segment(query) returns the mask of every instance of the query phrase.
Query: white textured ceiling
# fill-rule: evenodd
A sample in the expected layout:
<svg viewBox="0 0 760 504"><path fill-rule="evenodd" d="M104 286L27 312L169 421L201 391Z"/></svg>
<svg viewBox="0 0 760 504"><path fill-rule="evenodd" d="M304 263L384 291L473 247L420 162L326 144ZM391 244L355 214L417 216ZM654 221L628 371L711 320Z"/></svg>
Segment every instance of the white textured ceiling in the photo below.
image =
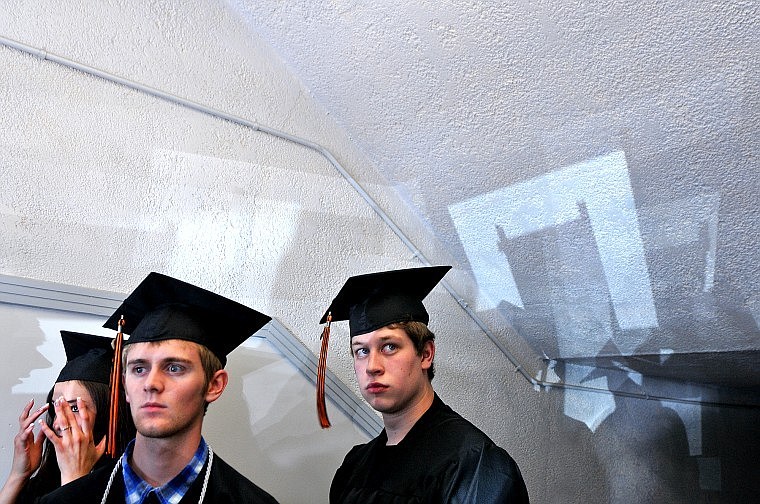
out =
<svg viewBox="0 0 760 504"><path fill-rule="evenodd" d="M743 387L760 387L755 364L760 353L760 232L758 144L760 89L760 3L752 0L663 2L658 0L591 1L549 0L510 2L450 1L228 0L250 30L268 42L373 163L477 281L482 292L478 310L497 310L517 333L548 358L602 366L621 366L654 375ZM359 179L362 167L346 167Z"/></svg>

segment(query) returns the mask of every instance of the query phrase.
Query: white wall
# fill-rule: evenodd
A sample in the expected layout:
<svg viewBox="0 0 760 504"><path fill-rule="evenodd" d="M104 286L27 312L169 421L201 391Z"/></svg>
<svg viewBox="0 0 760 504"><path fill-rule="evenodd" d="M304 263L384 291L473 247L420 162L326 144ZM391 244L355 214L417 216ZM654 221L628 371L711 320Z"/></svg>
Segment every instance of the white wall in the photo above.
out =
<svg viewBox="0 0 760 504"><path fill-rule="evenodd" d="M322 155L306 147L196 112L5 47L0 48L0 232L0 273L127 293L150 271L164 272L224 294L274 316L316 354L319 343L319 317L348 275L418 265L414 256ZM534 502L631 502L637 495L650 502L688 502L717 484L721 495L737 495L747 456L735 464L716 447L718 425L728 420L740 430L757 420L757 413L703 408L679 417L658 402L591 394L533 390L447 292L439 288L427 300L438 342L436 387L442 397L504 446L520 464ZM347 138L273 53L218 3L198 7L180 0L119 2L4 1L0 2L0 35L315 142L327 147L435 264L450 260ZM267 489L285 489L294 475L316 486L310 499L281 493L282 502L323 502L337 458L322 459L319 451L306 453L300 446L307 437L341 452L355 441L315 429L313 415L291 409L300 392L267 395L257 378L260 368L281 366L265 349L253 349L249 360L230 363L244 378L213 414L229 411L220 421L221 432L232 430L223 418L250 419L243 449L232 436L213 439L219 454L242 470L251 467L252 479ZM335 323L330 368L353 387L346 329ZM538 360L514 334L504 329L496 334L530 367ZM467 296L471 285L456 268L447 277ZM695 453L688 434L698 428L704 441ZM242 394L251 411L230 410ZM38 365L31 364L4 377L24 376ZM10 440L8 431L0 441L7 455ZM11 406L17 409L24 399L11 394ZM261 453L270 460L259 465Z"/></svg>

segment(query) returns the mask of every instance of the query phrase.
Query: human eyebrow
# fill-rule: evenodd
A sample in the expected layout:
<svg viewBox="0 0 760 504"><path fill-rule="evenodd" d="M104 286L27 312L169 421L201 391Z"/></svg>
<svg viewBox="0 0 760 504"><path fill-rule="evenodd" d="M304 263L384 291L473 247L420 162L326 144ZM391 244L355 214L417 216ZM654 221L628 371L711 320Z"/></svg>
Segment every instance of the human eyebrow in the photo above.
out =
<svg viewBox="0 0 760 504"><path fill-rule="evenodd" d="M382 336L378 338L378 340L379 344L383 345L389 343L393 343L398 344L401 340L402 342L402 338L396 335L388 335L386 336Z"/></svg>
<svg viewBox="0 0 760 504"><path fill-rule="evenodd" d="M191 365L193 361L190 359L185 358L181 357L168 357L161 360L161 364L179 363L187 365Z"/></svg>
<svg viewBox="0 0 760 504"><path fill-rule="evenodd" d="M192 360L184 357L174 356L163 357L157 364L161 365L169 363L175 363L192 364ZM151 362L149 359L143 358L137 358L126 361L128 366L139 365L145 365Z"/></svg>
<svg viewBox="0 0 760 504"><path fill-rule="evenodd" d="M146 359L137 358L135 359L129 359L126 364L128 366L140 365L144 365L148 362L147 361Z"/></svg>
<svg viewBox="0 0 760 504"><path fill-rule="evenodd" d="M357 354L367 348L367 346L368 346L366 342L358 341L352 341L350 348L350 351L351 355L355 357Z"/></svg>

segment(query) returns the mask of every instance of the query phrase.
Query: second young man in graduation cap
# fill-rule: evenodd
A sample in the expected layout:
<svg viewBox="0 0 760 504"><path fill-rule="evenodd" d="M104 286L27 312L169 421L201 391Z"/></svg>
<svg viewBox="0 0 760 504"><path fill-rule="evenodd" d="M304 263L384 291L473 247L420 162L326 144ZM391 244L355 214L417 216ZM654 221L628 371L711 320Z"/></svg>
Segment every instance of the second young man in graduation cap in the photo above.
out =
<svg viewBox="0 0 760 504"><path fill-rule="evenodd" d="M104 325L116 330L123 316L123 332L131 336L124 342L123 361L123 383L137 432L136 438L113 467L101 469L60 488L41 501L53 503L167 503L230 502L277 503L273 497L235 470L216 455L202 437L202 425L207 406L219 398L227 385L226 355L269 321L269 317L231 300L195 286L158 273L150 273Z"/></svg>
<svg viewBox="0 0 760 504"><path fill-rule="evenodd" d="M434 335L428 328L429 316L422 301L451 267L439 266L390 271L357 276L349 279L334 300L322 320L348 320L355 373L362 395L371 406L382 414L385 430L367 444L356 446L348 453L333 479L330 491L330 503L389 503L393 502L442 503L528 503L528 494L518 466L506 451L496 445L481 431L441 401L431 386L435 350Z"/></svg>

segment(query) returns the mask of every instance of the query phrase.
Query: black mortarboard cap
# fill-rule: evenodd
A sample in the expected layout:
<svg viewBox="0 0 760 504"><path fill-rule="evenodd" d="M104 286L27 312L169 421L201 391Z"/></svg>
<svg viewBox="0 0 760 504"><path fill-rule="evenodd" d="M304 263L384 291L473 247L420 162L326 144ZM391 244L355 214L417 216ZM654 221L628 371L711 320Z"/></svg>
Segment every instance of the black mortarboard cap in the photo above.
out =
<svg viewBox="0 0 760 504"><path fill-rule="evenodd" d="M368 333L390 324L405 321L429 322L429 315L422 302L452 266L431 266L425 267L396 270L360 275L349 278L333 301L319 323L326 323L328 313L332 314L332 321L349 320L350 337Z"/></svg>
<svg viewBox="0 0 760 504"><path fill-rule="evenodd" d="M62 330L60 331L66 355L67 361L56 379L56 383L74 380L91 381L109 385L113 356L112 338Z"/></svg>
<svg viewBox="0 0 760 504"><path fill-rule="evenodd" d="M177 279L153 271L138 286L108 320L103 327L118 330L119 320L124 317L123 333L131 335L123 344L179 339L193 342L206 346L225 366L227 354L266 324L272 318L248 307L217 294Z"/></svg>

